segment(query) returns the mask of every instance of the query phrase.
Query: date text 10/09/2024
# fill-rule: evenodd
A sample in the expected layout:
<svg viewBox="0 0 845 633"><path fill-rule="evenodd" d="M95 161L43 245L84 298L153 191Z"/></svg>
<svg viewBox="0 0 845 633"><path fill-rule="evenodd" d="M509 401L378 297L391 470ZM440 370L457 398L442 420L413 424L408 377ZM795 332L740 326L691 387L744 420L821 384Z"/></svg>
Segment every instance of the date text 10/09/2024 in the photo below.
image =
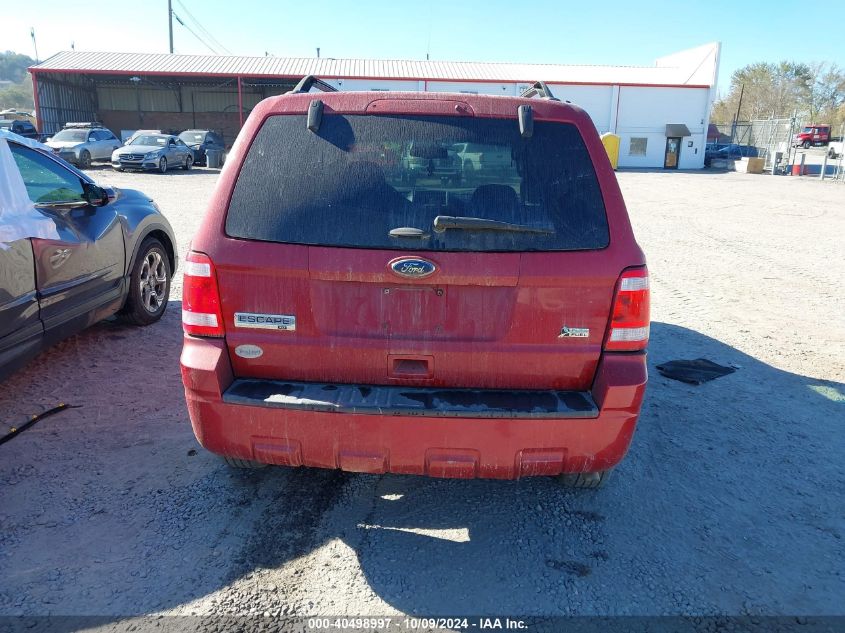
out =
<svg viewBox="0 0 845 633"><path fill-rule="evenodd" d="M518 619L502 618L413 618L367 617L347 618L308 618L308 629L313 631L344 630L362 630L389 631L393 630L408 631L421 631L447 629L466 631L477 630L528 630L527 622Z"/></svg>

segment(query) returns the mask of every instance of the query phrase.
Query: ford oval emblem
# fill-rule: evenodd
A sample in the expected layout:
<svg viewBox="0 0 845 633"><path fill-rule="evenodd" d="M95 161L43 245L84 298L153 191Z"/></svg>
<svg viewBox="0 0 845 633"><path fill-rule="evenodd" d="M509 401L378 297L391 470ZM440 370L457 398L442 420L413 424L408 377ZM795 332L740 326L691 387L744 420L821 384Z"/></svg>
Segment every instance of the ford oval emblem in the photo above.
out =
<svg viewBox="0 0 845 633"><path fill-rule="evenodd" d="M419 279L427 277L433 274L436 270L435 264L425 259L408 257L404 257L392 261L389 265L392 271L401 277Z"/></svg>

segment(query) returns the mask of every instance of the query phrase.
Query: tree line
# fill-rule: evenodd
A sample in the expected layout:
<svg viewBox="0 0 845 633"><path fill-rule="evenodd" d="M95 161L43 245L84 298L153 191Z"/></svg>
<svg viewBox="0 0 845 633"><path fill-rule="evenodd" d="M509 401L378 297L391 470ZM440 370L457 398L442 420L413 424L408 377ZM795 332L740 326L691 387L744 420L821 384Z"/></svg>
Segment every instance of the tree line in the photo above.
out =
<svg viewBox="0 0 845 633"><path fill-rule="evenodd" d="M739 69L733 73L728 94L714 103L711 118L712 123L722 124L759 119L797 117L796 124L827 123L833 125L835 134L845 120L845 71L834 63L822 62L809 64L790 61L782 61L778 63L757 62Z"/></svg>
<svg viewBox="0 0 845 633"><path fill-rule="evenodd" d="M0 110L9 108L30 111L34 108L32 82L27 68L35 63L35 60L26 55L15 53L11 51L0 52L0 80L7 81L13 83L0 85Z"/></svg>

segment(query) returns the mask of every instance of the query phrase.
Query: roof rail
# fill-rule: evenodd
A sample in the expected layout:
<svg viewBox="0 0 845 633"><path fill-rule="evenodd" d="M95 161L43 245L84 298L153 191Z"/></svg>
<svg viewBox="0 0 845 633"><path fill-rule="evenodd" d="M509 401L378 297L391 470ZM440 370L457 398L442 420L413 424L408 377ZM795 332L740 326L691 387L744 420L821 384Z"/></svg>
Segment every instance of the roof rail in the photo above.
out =
<svg viewBox="0 0 845 633"><path fill-rule="evenodd" d="M552 93L545 82L537 81L527 89L521 93L520 97L529 98L537 97L548 100L559 101Z"/></svg>
<svg viewBox="0 0 845 633"><path fill-rule="evenodd" d="M291 94L308 93L313 86L324 92L337 92L337 88L321 80L313 75L308 75L303 78L294 88L290 93Z"/></svg>

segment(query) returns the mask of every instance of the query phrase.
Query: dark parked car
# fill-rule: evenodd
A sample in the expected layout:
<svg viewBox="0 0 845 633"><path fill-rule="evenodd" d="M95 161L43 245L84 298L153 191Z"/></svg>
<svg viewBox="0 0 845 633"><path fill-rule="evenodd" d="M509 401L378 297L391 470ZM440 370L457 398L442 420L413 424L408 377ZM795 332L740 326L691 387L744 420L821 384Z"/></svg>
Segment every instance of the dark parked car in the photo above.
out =
<svg viewBox="0 0 845 633"><path fill-rule="evenodd" d="M112 166L119 171L130 170L140 170L145 171L156 170L164 173L170 168L180 167L184 170L190 170L194 162L193 151L180 139L172 135L162 134L141 134L122 147L114 151L111 158Z"/></svg>
<svg viewBox="0 0 845 633"><path fill-rule="evenodd" d="M559 474L565 486L600 486L630 447L647 382L646 351L649 335L649 277L614 173L593 122L582 109L554 99L541 83L519 97L426 93L338 92L309 77L293 92L257 104L235 142L234 161L223 171L184 266L182 375L192 425L200 443L238 468L270 464L451 477L515 478ZM505 158L453 161L456 146ZM325 94L308 94L309 81L323 87ZM473 179L469 183L460 170L472 165Z"/></svg>
<svg viewBox="0 0 845 633"><path fill-rule="evenodd" d="M31 122L23 120L0 120L0 128L23 137L28 138L37 139L39 135L35 127Z"/></svg>
<svg viewBox="0 0 845 633"><path fill-rule="evenodd" d="M189 147L194 151L194 164L199 165L207 165L207 158L206 154L207 150L218 150L223 151L225 148L223 137L218 132L207 130L187 130L179 134L179 138Z"/></svg>
<svg viewBox="0 0 845 633"><path fill-rule="evenodd" d="M10 221L5 222L6 242L0 250L0 379L17 368L42 349L115 313L130 324L147 325L158 321L166 310L172 275L177 265L174 234L167 220L149 197L138 191L99 187L91 178L51 153L24 139L0 133L5 142L0 142L3 164L17 166L26 193L14 186L15 177L4 179L5 188L0 195L0 223L4 223L3 212L11 213L12 202L31 201L33 217L54 236L48 239L34 239L22 236L9 240Z"/></svg>
<svg viewBox="0 0 845 633"><path fill-rule="evenodd" d="M732 144L714 144L706 146L705 153L705 166L710 166L712 159L719 159L738 160L744 157L757 157L759 152L757 147L748 145Z"/></svg>

